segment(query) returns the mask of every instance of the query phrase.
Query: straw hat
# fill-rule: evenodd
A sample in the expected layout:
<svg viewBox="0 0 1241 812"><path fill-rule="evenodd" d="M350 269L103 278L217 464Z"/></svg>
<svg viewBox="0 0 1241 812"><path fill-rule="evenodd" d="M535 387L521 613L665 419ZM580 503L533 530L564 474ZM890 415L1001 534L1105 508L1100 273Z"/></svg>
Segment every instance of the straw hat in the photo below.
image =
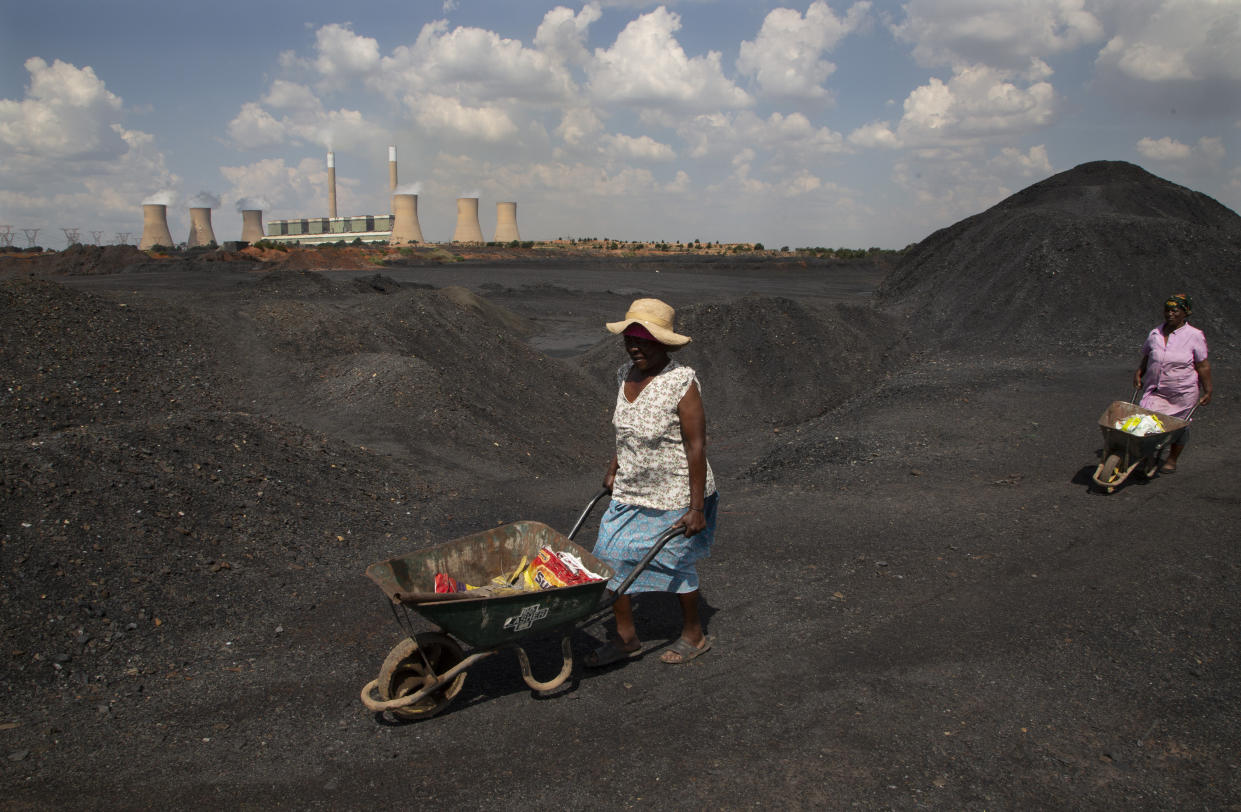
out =
<svg viewBox="0 0 1241 812"><path fill-rule="evenodd" d="M626 328L635 323L643 326L661 343L670 347L680 347L690 342L692 338L675 333L673 329L675 310L662 300L646 298L633 300L623 320L605 324L610 333L621 334Z"/></svg>

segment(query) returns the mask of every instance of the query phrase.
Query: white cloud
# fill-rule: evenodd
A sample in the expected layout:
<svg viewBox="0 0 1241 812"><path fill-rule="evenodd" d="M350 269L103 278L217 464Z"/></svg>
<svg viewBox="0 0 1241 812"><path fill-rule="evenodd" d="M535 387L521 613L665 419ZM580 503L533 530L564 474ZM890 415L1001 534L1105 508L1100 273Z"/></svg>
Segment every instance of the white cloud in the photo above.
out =
<svg viewBox="0 0 1241 812"><path fill-rule="evenodd" d="M546 13L535 34L534 43L535 47L551 55L559 62L578 65L585 64L590 57L590 52L585 43L589 26L600 19L602 13L598 3L591 2L585 4L579 13L574 14L572 10L563 6L558 6Z"/></svg>
<svg viewBox="0 0 1241 812"><path fill-rule="evenodd" d="M1145 136L1137 142L1136 149L1144 158L1154 161L1169 163L1191 164L1194 169L1217 168L1226 158L1227 152L1221 138L1203 136L1192 146L1169 137L1154 139Z"/></svg>
<svg viewBox="0 0 1241 812"><path fill-rule="evenodd" d="M24 62L31 79L27 94L22 101L0 99L0 143L19 154L62 157L119 155L127 148L108 125L120 115L122 100L109 91L89 66L80 68L57 59L50 65L40 57L31 57Z"/></svg>
<svg viewBox="0 0 1241 812"><path fill-rule="evenodd" d="M558 136L562 138L565 143L571 146L577 146L582 144L589 138L594 136L603 130L603 123L595 111L588 108L570 108L564 112L561 122L555 131Z"/></svg>
<svg viewBox="0 0 1241 812"><path fill-rule="evenodd" d="M774 112L764 120L748 110L737 113L716 113L699 115L682 123L678 128L677 133L690 147L690 157L702 157L737 151L745 146L768 152L779 153L786 159L807 161L819 159L824 155L847 152L848 148L842 136L826 127L817 127L802 113L783 114Z"/></svg>
<svg viewBox="0 0 1241 812"><path fill-rule="evenodd" d="M866 22L870 2L855 3L843 18L838 18L824 0L815 0L808 8L804 16L794 9L780 8L768 13L755 40L741 42L737 68L744 74L753 75L762 92L774 96L813 99L825 98L829 93L822 85L837 67L823 56L845 36Z"/></svg>
<svg viewBox="0 0 1241 812"><path fill-rule="evenodd" d="M1132 79L1148 82L1160 82L1176 80L1212 80L1241 81L1241 59L1237 55L1241 45L1241 3L1216 0L1134 0L1116 19L1117 32L1099 53L1097 63L1102 69L1113 69Z"/></svg>
<svg viewBox="0 0 1241 812"><path fill-rule="evenodd" d="M489 142L498 142L516 135L517 128L506 112L496 107L467 107L454 98L427 93L417 97L412 96L406 97L406 103L415 121L429 131L444 133L456 137L464 137Z"/></svg>
<svg viewBox="0 0 1241 812"><path fill-rule="evenodd" d="M265 219L307 216L308 211L321 210L326 216L327 206L327 172L323 160L314 158L304 158L296 165L287 165L283 159L266 159L240 166L221 166L219 170L231 186L221 197L225 203L234 205L242 200L261 200L269 206L263 210ZM359 202L356 179L337 174L338 210L349 211Z"/></svg>
<svg viewBox="0 0 1241 812"><path fill-rule="evenodd" d="M309 87L286 80L276 79L272 84L268 92L262 99L263 104L274 108L305 112L319 112L322 108L322 103Z"/></svg>
<svg viewBox="0 0 1241 812"><path fill-rule="evenodd" d="M424 25L413 45L395 47L391 56L382 58L382 72L371 78L371 88L396 97L424 93L455 97L467 105L519 99L528 104L550 104L567 102L577 95L576 87L557 53L527 48L519 41L480 28L460 27L449 30L447 20Z"/></svg>
<svg viewBox="0 0 1241 812"><path fill-rule="evenodd" d="M321 27L316 33L316 46L317 56L313 63L314 67L329 85L336 85L360 77L364 77L376 70L380 61L378 42L374 38L360 36L354 33L348 24L343 25L334 23Z"/></svg>
<svg viewBox="0 0 1241 812"><path fill-rule="evenodd" d="M1023 70L1032 60L1076 49L1083 44L1101 40L1104 35L1103 23L1086 7L1086 0L1024 0L1020 2L996 2L992 0L910 0L902 6L906 17L891 27L895 37L914 44L913 54L918 63L925 66L982 64L1012 70Z"/></svg>
<svg viewBox="0 0 1241 812"><path fill-rule="evenodd" d="M1154 160L1166 161L1171 160L1182 160L1188 158L1191 153L1191 147L1187 145L1168 137L1153 139L1144 136L1136 145L1137 150L1143 157Z"/></svg>
<svg viewBox="0 0 1241 812"><path fill-rule="evenodd" d="M261 103L247 101L226 127L231 143L240 149L253 150L275 147L290 143L312 144L329 149L343 149L366 145L384 137L383 128L368 120L359 110L349 109L326 110L318 97L306 86L285 80L275 80ZM264 108L263 104L285 112L278 119Z"/></svg>
<svg viewBox="0 0 1241 812"><path fill-rule="evenodd" d="M1012 194L1012 189L978 146L962 149L929 149L915 152L894 164L892 176L894 182L908 194L915 205L906 209L928 230L946 225L989 208Z"/></svg>
<svg viewBox="0 0 1241 812"><path fill-rule="evenodd" d="M38 239L42 245L59 247L59 226L105 231L108 242L119 232L141 227L140 202L156 189L175 187L180 179L168 169L153 135L122 125L123 101L109 90L91 67L32 57L24 64L31 77L25 98L20 100L0 99L0 218L19 228L34 227L45 229Z"/></svg>
<svg viewBox="0 0 1241 812"><path fill-rule="evenodd" d="M1025 178L1043 178L1052 172L1053 168L1044 145L1038 145L1032 147L1024 153L1013 147L1002 148L996 156L989 161L989 165L993 170L1002 175L1015 175Z"/></svg>
<svg viewBox="0 0 1241 812"><path fill-rule="evenodd" d="M283 144L286 138L284 125L264 110L260 104L253 102L243 103L241 110L227 126L228 136L236 146L242 149L258 149Z"/></svg>
<svg viewBox="0 0 1241 812"><path fill-rule="evenodd" d="M677 156L670 146L656 141L648 136L633 137L621 134L604 136L601 143L605 156L616 159L631 159L645 161L667 161L672 160Z"/></svg>
<svg viewBox="0 0 1241 812"><path fill-rule="evenodd" d="M966 143L972 140L1026 132L1049 123L1054 118L1056 97L1051 84L1039 81L1021 89L1006 73L981 65L958 68L947 84L935 77L909 94L904 103L904 114L894 131L883 122L875 122L856 129L848 139L858 146L922 146Z"/></svg>
<svg viewBox="0 0 1241 812"><path fill-rule="evenodd" d="M888 121L870 122L854 130L848 137L848 141L857 146L867 148L897 148L901 146L901 142Z"/></svg>
<svg viewBox="0 0 1241 812"><path fill-rule="evenodd" d="M587 70L591 95L600 103L630 106L650 105L699 111L744 107L753 103L749 95L724 76L721 67L721 54L713 50L704 56L689 57L673 35L681 26L680 17L661 6L627 24L609 49L596 49L594 59Z"/></svg>

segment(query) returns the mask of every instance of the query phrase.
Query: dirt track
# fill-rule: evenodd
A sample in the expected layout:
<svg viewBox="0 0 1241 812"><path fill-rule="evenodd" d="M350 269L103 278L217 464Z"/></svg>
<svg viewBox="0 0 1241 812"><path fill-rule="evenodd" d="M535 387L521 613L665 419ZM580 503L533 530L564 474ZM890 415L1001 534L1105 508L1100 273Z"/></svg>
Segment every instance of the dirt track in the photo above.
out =
<svg viewBox="0 0 1241 812"><path fill-rule="evenodd" d="M1233 348L1212 344L1217 388L1175 476L1132 482L1108 497L1086 487L1101 440L1095 421L1109 401L1127 396L1131 351L1020 353L1011 348L941 351L907 339L899 313L868 306L883 269L687 263L551 267L472 263L316 273L220 267L5 281L1 626L5 642L0 734L3 808L153 808L168 804L345 809L394 802L473 808L677 806L695 808L1229 808L1241 804L1236 728L1241 719L1238 494L1231 471L1241 452ZM481 662L447 712L422 724L394 724L365 712L356 695L402 635L379 592L361 573L370 562L523 517L566 529L596 488L610 447L608 371L622 360L613 342L591 346L592 331L641 293L668 298L696 340L682 358L701 370L723 510L716 551L701 569L714 651L682 669L648 657L604 672L577 671L568 689L548 699L530 695L508 653ZM641 633L654 654L677 633L676 609L658 597L640 599ZM533 646L536 675L556 670L554 640ZM604 633L597 625L574 636L579 656ZM1147 319L1129 326L1135 347L1158 316L1156 300Z"/></svg>

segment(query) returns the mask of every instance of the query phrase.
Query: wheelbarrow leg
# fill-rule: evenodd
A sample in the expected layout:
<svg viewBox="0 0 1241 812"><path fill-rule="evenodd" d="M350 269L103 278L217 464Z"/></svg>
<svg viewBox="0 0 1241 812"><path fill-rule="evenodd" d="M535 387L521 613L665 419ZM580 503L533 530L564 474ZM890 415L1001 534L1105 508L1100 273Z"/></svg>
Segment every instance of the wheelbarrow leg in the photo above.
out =
<svg viewBox="0 0 1241 812"><path fill-rule="evenodd" d="M569 634L562 635L561 647L563 662L561 670L552 680L545 682L538 681L533 676L528 656L520 644L511 644L518 656L523 679L532 690L542 693L550 692L561 686L572 673L573 665L573 658Z"/></svg>

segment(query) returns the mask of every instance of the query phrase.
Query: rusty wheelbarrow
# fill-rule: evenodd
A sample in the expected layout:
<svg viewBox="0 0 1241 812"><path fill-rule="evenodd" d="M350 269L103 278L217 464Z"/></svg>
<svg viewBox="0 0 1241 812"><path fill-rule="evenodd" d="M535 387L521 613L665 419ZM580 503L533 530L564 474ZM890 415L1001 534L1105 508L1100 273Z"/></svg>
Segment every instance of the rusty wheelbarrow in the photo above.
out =
<svg viewBox="0 0 1241 812"><path fill-rule="evenodd" d="M1098 420L1103 437L1103 448L1100 455L1100 461L1092 477L1093 484L1107 493L1113 493L1138 467L1146 478L1155 477L1160 463L1160 454L1170 444L1179 442L1191 420L1173 417L1144 408L1130 401L1113 401ZM1115 426L1136 415L1150 415L1158 418L1165 431L1143 435L1133 435Z"/></svg>
<svg viewBox="0 0 1241 812"><path fill-rule="evenodd" d="M390 651L377 677L362 688L361 701L375 713L387 711L404 720L426 719L442 711L461 691L470 666L503 649L515 650L524 682L534 691L543 693L558 689L572 674L573 660L570 638L577 622L611 603L605 594L614 570L571 541L599 500L609 492L600 490L586 507L567 537L539 522L519 521L371 565L365 572L391 600L395 617L409 635ZM588 569L603 577L599 580L571 586L504 595L476 597L469 592L435 593L435 575L443 572L465 582L487 584L495 575L515 570L523 559L533 559L542 547L576 555ZM554 678L546 682L535 679L521 642L531 636L555 631L561 635L562 667ZM611 598L623 594L669 540L684 531L676 525L661 534L652 548ZM397 609L417 613L438 627L438 631L415 633ZM461 643L474 647L468 654Z"/></svg>

